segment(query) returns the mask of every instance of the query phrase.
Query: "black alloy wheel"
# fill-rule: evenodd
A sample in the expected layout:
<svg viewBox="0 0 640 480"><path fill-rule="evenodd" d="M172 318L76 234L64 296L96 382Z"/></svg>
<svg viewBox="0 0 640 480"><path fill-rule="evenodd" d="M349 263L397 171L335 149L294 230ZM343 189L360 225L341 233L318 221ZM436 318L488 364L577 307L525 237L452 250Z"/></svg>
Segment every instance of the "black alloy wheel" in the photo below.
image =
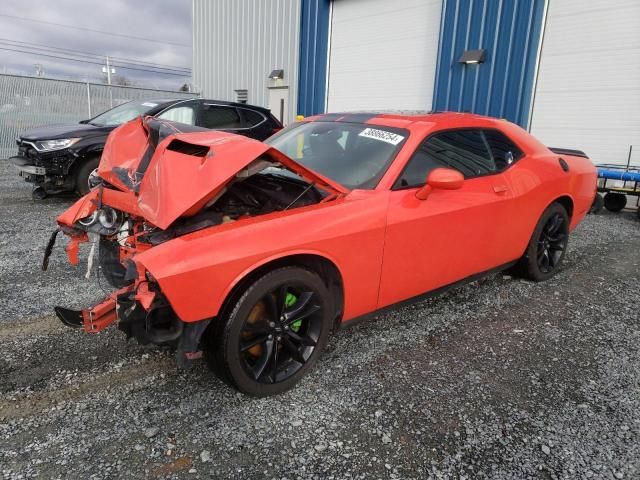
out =
<svg viewBox="0 0 640 480"><path fill-rule="evenodd" d="M543 213L539 220L533 233L525 253L513 269L516 274L535 281L543 281L555 275L559 269L567 248L569 233L569 216L564 206L558 203L552 203Z"/></svg>
<svg viewBox="0 0 640 480"><path fill-rule="evenodd" d="M539 270L545 274L553 272L560 263L566 247L568 239L568 227L563 216L559 212L555 212L547 221L542 230L537 242L536 258Z"/></svg>
<svg viewBox="0 0 640 480"><path fill-rule="evenodd" d="M100 155L99 154L91 156L78 166L76 173L76 177L75 181L76 187L75 189L78 195L82 196L87 194L91 189L93 179L90 183L90 179L94 171L97 170L100 160Z"/></svg>
<svg viewBox="0 0 640 480"><path fill-rule="evenodd" d="M264 396L282 392L293 386L315 362L326 343L331 325L331 318L329 294L323 281L314 273L298 267L285 267L268 273L251 285L239 299L220 330L208 334L208 346L205 351L210 364L223 378L243 392L257 396Z"/></svg>
<svg viewBox="0 0 640 480"><path fill-rule="evenodd" d="M239 348L245 369L259 383L276 383L289 377L302 368L312 354L317 344L322 328L322 314L320 305L314 299L315 295L313 291L307 291L285 283L267 293L255 305L243 326Z"/></svg>

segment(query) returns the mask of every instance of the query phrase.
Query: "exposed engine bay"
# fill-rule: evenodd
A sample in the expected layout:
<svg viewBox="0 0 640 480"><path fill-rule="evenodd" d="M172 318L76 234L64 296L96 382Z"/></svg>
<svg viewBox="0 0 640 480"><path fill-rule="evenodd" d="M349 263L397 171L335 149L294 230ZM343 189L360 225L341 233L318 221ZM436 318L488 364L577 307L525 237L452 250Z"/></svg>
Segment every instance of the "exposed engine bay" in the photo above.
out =
<svg viewBox="0 0 640 480"><path fill-rule="evenodd" d="M107 207L97 210L89 217L78 221L86 230L100 235L98 255L100 273L113 287L120 288L133 282L135 278L135 270L130 266L130 275L126 275L127 263L122 261L122 254L132 249L148 248L187 234L218 225L236 221L242 219L314 204L319 202L328 195L322 190L307 182L288 170L271 164L259 172L247 177L242 177L231 183L219 197L193 216L179 218L166 230L160 229L144 221Z"/></svg>
<svg viewBox="0 0 640 480"><path fill-rule="evenodd" d="M275 167L268 167L261 172L243 179L239 179L226 188L223 194L209 206L193 216L180 218L170 227L166 230L154 230L142 237L151 244L156 245L170 239L208 227L237 220L243 218L267 214L276 211L281 211L318 203L325 197L326 193L284 169Z"/></svg>

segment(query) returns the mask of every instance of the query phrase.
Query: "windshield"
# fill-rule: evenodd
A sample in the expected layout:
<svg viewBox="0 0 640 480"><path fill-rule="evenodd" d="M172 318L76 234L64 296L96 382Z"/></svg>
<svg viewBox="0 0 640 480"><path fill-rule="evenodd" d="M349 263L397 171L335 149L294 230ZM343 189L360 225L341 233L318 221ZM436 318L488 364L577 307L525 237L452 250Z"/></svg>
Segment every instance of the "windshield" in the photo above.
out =
<svg viewBox="0 0 640 480"><path fill-rule="evenodd" d="M318 121L295 124L272 137L265 142L301 164L351 189L357 188L366 189L374 188L395 156L401 145L408 135L407 130L355 123Z"/></svg>
<svg viewBox="0 0 640 480"><path fill-rule="evenodd" d="M119 125L135 118L147 112L158 105L158 103L150 101L139 100L125 103L115 107L91 119L89 123L94 125L103 126Z"/></svg>

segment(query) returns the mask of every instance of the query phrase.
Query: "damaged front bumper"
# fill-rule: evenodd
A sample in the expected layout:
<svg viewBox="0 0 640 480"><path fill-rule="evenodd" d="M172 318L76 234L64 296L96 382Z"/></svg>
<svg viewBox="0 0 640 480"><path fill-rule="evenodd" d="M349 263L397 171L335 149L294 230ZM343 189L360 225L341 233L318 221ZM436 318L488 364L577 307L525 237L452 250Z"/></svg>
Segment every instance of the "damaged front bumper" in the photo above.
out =
<svg viewBox="0 0 640 480"><path fill-rule="evenodd" d="M47 174L47 171L45 167L35 165L28 159L24 157L10 157L8 160L11 164L19 170L21 176L27 178L30 176L43 176Z"/></svg>
<svg viewBox="0 0 640 480"><path fill-rule="evenodd" d="M199 347L201 335L210 323L210 319L186 323L179 318L161 291L159 285L140 263L135 261L135 255L151 246L138 241L135 234L126 239L116 257L125 270L123 281L124 285L93 306L79 310L58 306L54 309L57 316L65 326L80 329L89 334L95 334L114 324L130 338L136 339L140 344L177 345L177 363L182 368L189 368L192 361L203 356ZM68 239L65 249L70 264L78 266L79 260L78 255L81 243L93 243L89 256L87 279L91 268L95 245L102 236L94 230L98 228L102 231L105 227L97 222L87 226L87 222L77 221L76 217L85 219L97 212L105 212L108 207L102 203L101 188L85 197L92 199L88 202L78 202L78 210L73 212L67 222L62 215L58 220L59 227L53 232L45 249L42 268L46 270L59 233L63 232ZM115 235L111 232L106 238ZM91 231L83 231L81 227Z"/></svg>

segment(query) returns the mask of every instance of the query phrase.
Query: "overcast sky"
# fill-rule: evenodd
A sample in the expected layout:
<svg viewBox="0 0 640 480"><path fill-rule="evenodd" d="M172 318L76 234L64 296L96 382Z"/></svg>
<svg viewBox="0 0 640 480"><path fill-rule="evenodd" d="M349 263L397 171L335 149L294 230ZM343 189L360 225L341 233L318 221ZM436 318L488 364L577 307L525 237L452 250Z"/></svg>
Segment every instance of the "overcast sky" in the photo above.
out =
<svg viewBox="0 0 640 480"><path fill-rule="evenodd" d="M0 73L35 74L36 68L33 64L41 64L47 77L72 78L80 80L99 81L102 75L101 66L9 51L3 49L33 50L31 46L8 45L9 41L16 41L132 59L178 67L191 67L192 54L191 15L191 0L149 0L145 1L117 0L2 0L0 4ZM116 67L116 75L122 75L135 84L140 86L177 89L191 78L155 73L143 72ZM156 42L117 36L29 21L10 17L18 17L74 26L118 34L157 40ZM61 52L40 51L52 55L69 55Z"/></svg>

